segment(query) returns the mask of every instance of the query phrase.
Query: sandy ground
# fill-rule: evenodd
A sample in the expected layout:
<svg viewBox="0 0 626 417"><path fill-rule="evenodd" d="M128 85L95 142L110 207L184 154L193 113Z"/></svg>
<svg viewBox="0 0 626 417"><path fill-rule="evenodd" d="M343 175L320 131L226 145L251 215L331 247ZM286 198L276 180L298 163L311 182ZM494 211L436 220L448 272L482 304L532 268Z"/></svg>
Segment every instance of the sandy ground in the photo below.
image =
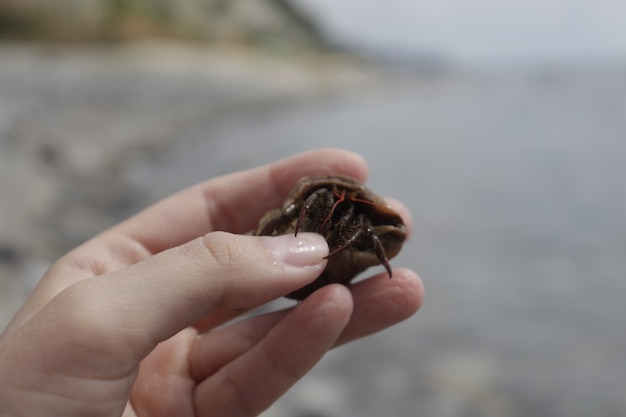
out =
<svg viewBox="0 0 626 417"><path fill-rule="evenodd" d="M143 43L124 47L73 48L45 45L0 45L0 250L0 328L4 326L51 262L69 249L148 204L150 190L132 183L127 169L156 158L191 130L200 129L214 121L322 95L336 94L338 90L355 88L375 82L376 75L336 57L267 55L244 50L216 49L168 44Z"/></svg>

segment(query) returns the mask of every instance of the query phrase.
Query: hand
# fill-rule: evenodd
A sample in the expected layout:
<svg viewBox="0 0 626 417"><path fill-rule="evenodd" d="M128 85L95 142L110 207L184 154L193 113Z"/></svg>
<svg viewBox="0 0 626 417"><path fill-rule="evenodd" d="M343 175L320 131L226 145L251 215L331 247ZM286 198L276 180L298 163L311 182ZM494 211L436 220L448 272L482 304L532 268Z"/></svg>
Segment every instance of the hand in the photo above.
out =
<svg viewBox="0 0 626 417"><path fill-rule="evenodd" d="M367 169L361 157L339 150L321 150L298 155L263 167L210 180L176 194L83 244L57 261L46 274L0 338L0 416L185 416L252 416L264 411L319 360L328 349L386 328L412 315L420 307L423 291L420 279L410 270L396 269L391 280L384 273L349 287L330 285L322 288L293 308L258 316L214 330L238 314L282 296L314 280L323 269L328 248L322 236L305 233L294 236L262 237L240 235L251 229L266 210L280 205L294 182L303 175L342 174L365 180ZM402 204L391 202L411 228L410 218Z"/></svg>

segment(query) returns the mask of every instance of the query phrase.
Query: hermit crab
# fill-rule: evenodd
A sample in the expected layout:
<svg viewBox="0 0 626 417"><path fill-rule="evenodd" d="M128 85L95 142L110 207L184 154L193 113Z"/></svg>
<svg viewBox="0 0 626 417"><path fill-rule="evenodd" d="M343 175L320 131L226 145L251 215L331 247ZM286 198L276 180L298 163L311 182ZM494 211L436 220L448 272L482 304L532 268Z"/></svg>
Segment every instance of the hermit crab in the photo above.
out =
<svg viewBox="0 0 626 417"><path fill-rule="evenodd" d="M324 236L328 243L329 250L327 266L320 276L312 283L287 295L290 298L302 300L318 288L331 283L340 283L346 285L360 273L372 266L382 264L391 279L392 273L389 260L398 254L406 237L406 228L401 216L397 213L380 197L356 180L348 177L336 176L313 176L301 178L294 186L288 195L282 207L270 210L262 217L254 234L270 236L303 232L315 232Z"/></svg>

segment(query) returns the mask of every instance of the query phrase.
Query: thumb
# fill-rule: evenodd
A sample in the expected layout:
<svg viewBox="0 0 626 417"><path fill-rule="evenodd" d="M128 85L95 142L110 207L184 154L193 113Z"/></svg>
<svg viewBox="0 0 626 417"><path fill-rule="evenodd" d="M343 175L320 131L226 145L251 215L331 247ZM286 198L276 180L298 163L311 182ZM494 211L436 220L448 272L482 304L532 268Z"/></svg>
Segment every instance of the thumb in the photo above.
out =
<svg viewBox="0 0 626 417"><path fill-rule="evenodd" d="M64 311L70 306L70 317L81 317L80 322L89 327L89 335L95 330L131 343L131 347L141 358L151 351L156 343L167 339L219 307L238 309L252 308L289 293L313 281L325 267L328 245L322 236L310 233L269 237L237 235L224 232L213 232L180 246L164 251L130 267L110 274L81 281L60 294L53 302L63 303Z"/></svg>

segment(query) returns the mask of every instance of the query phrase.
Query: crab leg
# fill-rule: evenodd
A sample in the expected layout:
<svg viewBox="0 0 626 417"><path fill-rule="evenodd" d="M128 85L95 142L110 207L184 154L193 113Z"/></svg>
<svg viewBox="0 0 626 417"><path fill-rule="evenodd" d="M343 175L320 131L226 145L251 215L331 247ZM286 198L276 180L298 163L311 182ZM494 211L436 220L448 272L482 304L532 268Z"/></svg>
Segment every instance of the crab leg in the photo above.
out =
<svg viewBox="0 0 626 417"><path fill-rule="evenodd" d="M384 267L388 274L389 278L392 278L392 270L389 263L384 247L376 234L372 233L372 239L374 242L374 249L379 260Z"/></svg>
<svg viewBox="0 0 626 417"><path fill-rule="evenodd" d="M307 213L311 211L312 206L321 198L326 194L326 198L325 199L327 206L330 205L330 201L332 201L332 194L327 190L323 189L319 189L313 193L307 198L300 211L295 227L294 235L297 236L298 231L300 230ZM331 206L329 215L331 215L333 210L336 205ZM326 217L322 224L323 226L326 222ZM316 230L317 232L321 232L321 227L320 230Z"/></svg>

